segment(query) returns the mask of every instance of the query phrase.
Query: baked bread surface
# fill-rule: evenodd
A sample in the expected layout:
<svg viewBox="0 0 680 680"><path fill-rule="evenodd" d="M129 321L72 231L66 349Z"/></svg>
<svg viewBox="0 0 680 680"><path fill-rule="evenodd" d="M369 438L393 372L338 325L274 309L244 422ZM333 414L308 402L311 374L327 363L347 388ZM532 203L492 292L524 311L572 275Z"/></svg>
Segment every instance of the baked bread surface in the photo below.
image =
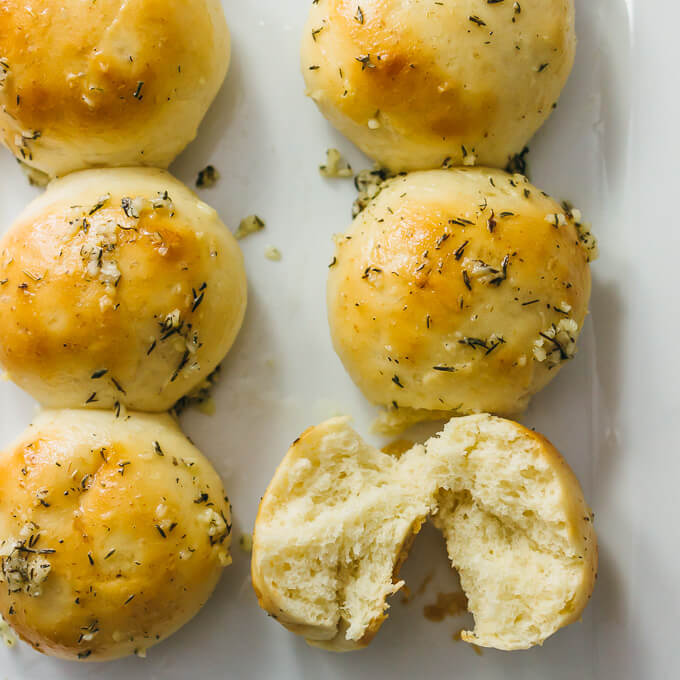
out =
<svg viewBox="0 0 680 680"><path fill-rule="evenodd" d="M118 403L142 411L165 411L208 376L225 356L240 329L247 302L247 285L241 250L216 213L166 171L142 168L81 171L52 183L45 193L28 206L0 242L0 362L13 380L43 404L52 407L113 408Z"/></svg>
<svg viewBox="0 0 680 680"><path fill-rule="evenodd" d="M413 173L387 181L379 194L356 218L347 234L336 237L336 250L328 281L328 315L333 345L353 381L370 401L400 411L404 422L449 414L488 412L511 417L524 411L532 395L544 387L576 352L576 343L587 313L591 289L589 257L573 215L521 176L490 169L448 169Z"/></svg>
<svg viewBox="0 0 680 680"><path fill-rule="evenodd" d="M0 5L0 140L18 159L53 178L87 167L142 165L166 167L196 135L199 124L224 80L230 60L230 39L220 0L77 0L73 2L4 0Z"/></svg>
<svg viewBox="0 0 680 680"><path fill-rule="evenodd" d="M65 659L103 661L141 652L174 632L195 615L210 596L226 564L230 563L230 506L218 475L204 456L184 436L168 415L131 414L117 418L112 412L77 410L45 411L0 457L0 613L21 637L38 651Z"/></svg>
<svg viewBox="0 0 680 680"><path fill-rule="evenodd" d="M504 167L522 148L551 113L569 76L575 56L574 7L572 0L527 0L520 2L483 3L476 0L437 2L430 0L366 0L358 3L347 0L322 0L312 3L302 39L301 66L308 94L331 123L376 162L395 171L428 169L448 165L476 164Z"/></svg>

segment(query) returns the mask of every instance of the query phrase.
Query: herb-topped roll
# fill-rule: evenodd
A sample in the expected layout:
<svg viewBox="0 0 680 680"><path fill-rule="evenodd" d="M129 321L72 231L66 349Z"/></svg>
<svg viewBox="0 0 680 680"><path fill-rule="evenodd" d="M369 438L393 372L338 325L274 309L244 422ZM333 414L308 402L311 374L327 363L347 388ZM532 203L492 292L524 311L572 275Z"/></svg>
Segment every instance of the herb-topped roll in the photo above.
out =
<svg viewBox="0 0 680 680"><path fill-rule="evenodd" d="M86 167L140 165L166 167L195 136L200 123L225 78L230 58L230 39L220 0L99 0L95 2L73 2L4 0L0 5L0 139L22 162L53 177Z"/></svg>
<svg viewBox="0 0 680 680"><path fill-rule="evenodd" d="M235 239L214 211L171 175L159 169L84 170L52 183L45 194L30 204L0 242L0 362L12 379L44 405L55 407L113 408L120 404L140 411L162 411L168 408L204 380L216 367L232 345L244 317L247 287L242 255Z"/></svg>
<svg viewBox="0 0 680 680"><path fill-rule="evenodd" d="M524 176L486 169L450 169L414 173L387 181L378 195L356 219L348 234L337 237L336 255L329 271L328 302L330 328L334 346L353 380L370 400L391 410L383 426L404 425L421 419L479 412L514 415L525 409L531 396L547 384L576 352L576 343L587 312L591 285L589 262L596 246L577 210L571 212L531 185Z"/></svg>
<svg viewBox="0 0 680 680"><path fill-rule="evenodd" d="M133 414L116 418L112 412L66 411L43 412L20 438L0 455L0 613L23 639L41 652L61 658L100 661L142 652L189 621L209 598L225 566L230 563L230 508L220 478L205 457L186 439L170 416Z"/></svg>
<svg viewBox="0 0 680 680"><path fill-rule="evenodd" d="M373 159L395 171L436 168L442 165L478 164L504 167L512 154L517 154L552 111L571 70L575 55L574 0L545 0L499 1L461 0L454 2L383 0L319 0L312 4L302 40L302 69L308 93L331 123Z"/></svg>

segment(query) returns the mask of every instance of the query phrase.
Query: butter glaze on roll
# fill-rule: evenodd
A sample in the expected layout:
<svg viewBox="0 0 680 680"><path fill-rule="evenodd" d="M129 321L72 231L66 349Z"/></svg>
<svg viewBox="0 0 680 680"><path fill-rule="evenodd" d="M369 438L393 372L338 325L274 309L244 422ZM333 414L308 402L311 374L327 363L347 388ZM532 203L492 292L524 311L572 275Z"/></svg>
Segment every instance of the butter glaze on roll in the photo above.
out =
<svg viewBox="0 0 680 680"><path fill-rule="evenodd" d="M370 157L393 171L428 169L447 165L486 165L504 168L511 156L519 152L552 111L572 68L576 47L573 0L524 0L520 3L504 2L409 0L320 0L312 5L303 35L301 63L308 93L331 123Z"/></svg>
<svg viewBox="0 0 680 680"><path fill-rule="evenodd" d="M196 135L199 124L224 80L230 61L230 39L221 4L218 0L108 0L67 2L4 0L0 5L0 140L24 163L52 177L88 167L139 165L166 167Z"/></svg>
<svg viewBox="0 0 680 680"><path fill-rule="evenodd" d="M246 308L247 286L242 255L236 241L214 210L164 170L138 168L82 171L52 183L45 194L30 204L0 242L0 362L12 380L47 407L112 408L118 404L140 411L165 411L205 379L226 355L240 328Z"/></svg>
<svg viewBox="0 0 680 680"><path fill-rule="evenodd" d="M533 394L545 386L576 351L576 342L587 312L591 285L588 251L573 215L529 183L525 177L488 169L455 169L419 172L387 181L379 194L355 220L347 235L338 237L334 263L329 270L328 297L329 322L334 346L350 375L369 400L390 408L395 417L404 419L484 412L513 416L524 410Z"/></svg>
<svg viewBox="0 0 680 680"><path fill-rule="evenodd" d="M206 458L186 438L170 416L133 414L116 418L112 412L68 411L44 412L0 457L0 612L21 638L43 653L71 660L102 661L143 652L187 623L208 600L230 558L230 506L219 477Z"/></svg>

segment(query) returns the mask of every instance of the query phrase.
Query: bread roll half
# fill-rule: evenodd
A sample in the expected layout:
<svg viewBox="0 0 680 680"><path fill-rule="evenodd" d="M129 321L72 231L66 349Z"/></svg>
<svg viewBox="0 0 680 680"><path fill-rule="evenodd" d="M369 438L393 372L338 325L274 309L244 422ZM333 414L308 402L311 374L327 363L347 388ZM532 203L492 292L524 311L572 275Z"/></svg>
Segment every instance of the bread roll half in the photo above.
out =
<svg viewBox="0 0 680 680"><path fill-rule="evenodd" d="M310 643L332 650L341 651L363 647L369 643L385 618L386 599L404 584L392 578L429 511L429 504L424 496L409 498L409 487L399 474L398 460L369 446L348 426L346 418L336 418L306 431L293 445L277 471L261 503L255 529L252 559L252 581L261 606L287 628L305 637Z"/></svg>
<svg viewBox="0 0 680 680"><path fill-rule="evenodd" d="M252 559L252 581L261 606L287 628L305 637L310 644L338 652L367 646L386 617L387 598L405 584L397 576L413 538L429 515L444 534L453 568L458 569L476 628L463 634L464 641L505 650L525 649L542 642L560 628L579 618L592 592L597 566L597 545L591 515L577 480L562 457L546 439L516 423L487 415L452 419L441 434L395 458L363 442L343 418L333 419L307 431L288 451L264 497L256 523Z"/></svg>

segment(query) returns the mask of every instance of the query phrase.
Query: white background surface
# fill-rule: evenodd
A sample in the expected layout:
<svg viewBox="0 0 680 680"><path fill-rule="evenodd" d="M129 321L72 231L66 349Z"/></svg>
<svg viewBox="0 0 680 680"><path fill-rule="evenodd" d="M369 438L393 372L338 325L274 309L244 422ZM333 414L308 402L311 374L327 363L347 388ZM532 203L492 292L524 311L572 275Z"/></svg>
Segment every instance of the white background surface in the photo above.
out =
<svg viewBox="0 0 680 680"><path fill-rule="evenodd" d="M426 621L421 612L441 592L455 590L455 577L447 567L443 544L433 530L423 530L402 573L413 590L434 570L436 578L423 594L405 605L395 596L389 618L369 649L349 655L334 655L309 648L258 609L248 578L248 556L238 550L212 600L191 624L141 658L100 665L81 665L44 658L24 645L0 650L0 678L168 680L234 678L437 678L650 680L680 677L677 618L680 607L679 455L678 268L679 235L677 154L680 147L678 77L680 6L667 0L577 0L579 47L576 66L556 113L530 145L531 180L558 199L570 199L593 221L602 254L593 267L594 285L591 309L578 356L536 400L523 420L543 432L559 447L574 468L595 511L601 550L600 577L583 622L559 632L540 649L510 653L485 650L482 656L451 638L466 620ZM233 36L233 63L227 82L201 128L199 137L171 169L190 185L199 170L212 161L223 175L217 186L200 193L233 229L244 215L256 212L268 222L265 231L242 241L250 277L250 305L243 332L225 363L213 418L190 412L182 421L186 430L222 474L235 511L234 537L252 530L258 502L289 443L305 428L339 412L353 414L357 428L366 434L373 413L350 382L332 350L325 320L324 286L332 250L331 235L347 228L354 191L349 180L323 180L316 171L329 145L345 151L356 170L369 164L332 130L304 95L298 64L298 42L310 0L224 0ZM7 151L0 152L0 231L4 231L34 194ZM0 445L8 442L29 422L36 406L12 384L0 386ZM263 258L268 245L279 246L284 258L277 264Z"/></svg>

